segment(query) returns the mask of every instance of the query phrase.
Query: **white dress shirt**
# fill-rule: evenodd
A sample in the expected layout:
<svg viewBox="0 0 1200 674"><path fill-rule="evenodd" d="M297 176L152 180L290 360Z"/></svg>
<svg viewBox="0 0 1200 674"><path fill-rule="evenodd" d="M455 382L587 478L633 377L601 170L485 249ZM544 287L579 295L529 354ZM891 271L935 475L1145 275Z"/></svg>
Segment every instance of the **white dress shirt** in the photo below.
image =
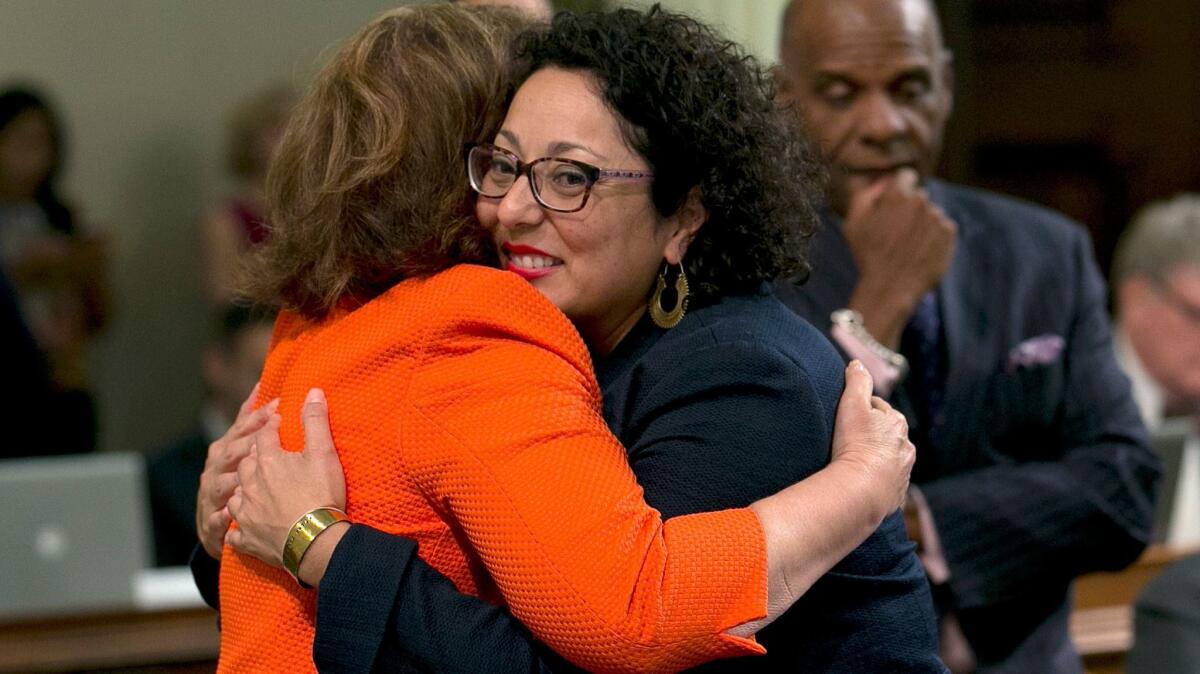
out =
<svg viewBox="0 0 1200 674"><path fill-rule="evenodd" d="M1192 429L1187 438L1181 458L1176 486L1174 503L1163 506L1171 508L1164 542L1171 546L1190 546L1200 544L1200 430L1196 428L1197 420L1192 420ZM1132 382L1132 393L1148 428L1152 434L1163 427L1164 419L1165 393L1144 369L1127 336L1117 327L1114 331L1117 359Z"/></svg>

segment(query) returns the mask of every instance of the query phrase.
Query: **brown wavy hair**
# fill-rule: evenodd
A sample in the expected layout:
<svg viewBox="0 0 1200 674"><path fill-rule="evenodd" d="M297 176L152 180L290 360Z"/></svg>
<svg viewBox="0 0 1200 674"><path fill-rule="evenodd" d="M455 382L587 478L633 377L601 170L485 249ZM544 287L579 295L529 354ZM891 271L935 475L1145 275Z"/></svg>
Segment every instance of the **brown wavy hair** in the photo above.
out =
<svg viewBox="0 0 1200 674"><path fill-rule="evenodd" d="M495 254L490 240L475 220L463 166L464 144L491 139L502 122L512 41L531 21L510 10L441 4L397 8L372 21L338 50L294 111L267 179L269 237L244 271L242 289L249 299L320 319L337 306L367 302L404 278L432 274L459 262L493 263Z"/></svg>

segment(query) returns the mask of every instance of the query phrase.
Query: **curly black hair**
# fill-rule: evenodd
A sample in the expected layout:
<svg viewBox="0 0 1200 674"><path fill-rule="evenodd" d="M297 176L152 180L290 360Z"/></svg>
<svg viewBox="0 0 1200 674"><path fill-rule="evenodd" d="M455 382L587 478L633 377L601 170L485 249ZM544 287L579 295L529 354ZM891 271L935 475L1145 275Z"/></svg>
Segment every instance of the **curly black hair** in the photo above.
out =
<svg viewBox="0 0 1200 674"><path fill-rule="evenodd" d="M670 215L683 205L689 191L697 186L710 216L689 247L685 265L695 300L711 300L723 294L754 291L764 282L783 277L807 277L807 243L818 222L814 203L822 191L824 175L801 131L798 114L775 103L773 79L753 57L700 21L654 6L645 11L625 9L602 13L559 13L548 27L529 31L517 39L514 90L539 69L551 66L587 71L600 81L605 102L620 118L624 140L650 164L655 175L651 197L660 215Z"/></svg>

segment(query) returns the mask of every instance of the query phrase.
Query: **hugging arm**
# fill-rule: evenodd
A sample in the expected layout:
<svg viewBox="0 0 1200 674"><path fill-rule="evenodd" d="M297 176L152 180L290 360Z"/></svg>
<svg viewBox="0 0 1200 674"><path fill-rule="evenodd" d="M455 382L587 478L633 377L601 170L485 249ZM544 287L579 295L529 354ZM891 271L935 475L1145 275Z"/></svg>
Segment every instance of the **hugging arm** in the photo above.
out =
<svg viewBox="0 0 1200 674"><path fill-rule="evenodd" d="M353 525L337 546L319 588L313 657L320 671L357 672L384 671L407 672L492 672L496 674L543 674L580 671L534 639L529 632L507 609L459 592L450 580L416 556L416 544L406 538L387 534L363 525Z"/></svg>
<svg viewBox="0 0 1200 674"><path fill-rule="evenodd" d="M585 349L559 348L536 335L463 311L455 313L443 337L435 334L400 403L398 427L404 429L398 454L410 479L461 531L513 612L537 636L580 667L602 671L661 671L687 668L712 659L761 652L761 648L734 629L769 613L764 528L755 512L742 508L688 515L666 521L646 503L623 450L599 414L600 400ZM542 326L566 320L547 304L547 315L537 331L554 334ZM717 605L706 598L720 595L728 600Z"/></svg>
<svg viewBox="0 0 1200 674"><path fill-rule="evenodd" d="M430 342L455 357L432 359L429 371L420 370L403 405L404 427L419 434L446 434L445 441L402 447L407 472L460 524L517 615L547 642L588 667L679 668L714 657L747 653L746 642L737 639L738 629L762 615L766 592L763 574L763 534L793 527L792 508L803 501L814 507L810 520L839 531L838 522L846 522L846 538L865 537L898 503L913 455L902 430L888 425L898 415L872 406L869 377L860 372L855 412L865 435L897 439L898 448L875 449L900 469L877 471L872 461L840 461L841 471L829 470L753 504L755 510L681 516L664 523L645 505L622 451L603 426L585 352L564 356L532 334L510 335L503 320L476 316L446 329L452 341L436 338ZM824 539L799 536L783 544L773 564L771 593L785 598L769 607L775 616L807 585L802 573L777 587L795 568L787 562L805 559L806 546L826 547ZM718 536L704 522L733 515L743 532L726 527ZM512 311L489 305L483 308L506 319ZM729 598L718 605L700 599L716 594ZM705 405L712 396L698 395L688 402ZM563 318L557 313L544 317L539 326ZM524 587L542 587L543 594L523 592ZM579 413L575 419L563 419L567 408ZM535 418L538 411L553 410L549 418ZM731 561L753 553L757 560ZM851 493L878 498L846 498ZM510 295L529 290L521 284Z"/></svg>
<svg viewBox="0 0 1200 674"><path fill-rule="evenodd" d="M668 516L743 504L789 484L795 475L809 474L825 464L830 444L829 410L816 398L812 382L782 355L752 344L715 349L690 362L696 364L659 383L631 419L630 459L648 500ZM576 670L535 639L508 610L459 593L451 583L419 559L405 558L406 570L384 570L365 561L376 553L387 559L393 546L408 554L404 540L373 532L342 540L321 585L314 652L321 663L323 656L344 650L372 653L376 666L387 671L426 667L439 671L551 672ZM851 524L838 531L826 526L828 533L841 537L826 560L809 561L813 578L819 576L861 540ZM869 400L870 383L862 374L851 371L850 377L857 382L860 407L849 414L852 420ZM364 605L354 599L362 593L374 597ZM346 631L343 620L351 620L356 629ZM852 491L842 495L851 501Z"/></svg>
<svg viewBox="0 0 1200 674"><path fill-rule="evenodd" d="M370 527L356 524L339 541L320 580L313 657L320 671L355 672L385 671L408 672L495 672L499 674L541 674L579 671L541 644L507 610L459 592L451 581L418 557L416 543L407 538L383 533ZM212 548L219 554L228 520L224 502L233 491L221 486L235 475L238 458L247 454L260 428L266 425L273 408L256 414L251 394L227 434L210 445L206 479L200 490L199 535L210 539ZM207 552L208 546L197 543L189 563L195 583L207 605L219 610L219 561ZM315 408L320 414L304 417L308 437L329 438L327 409L323 400ZM278 443L277 428L272 428L273 442Z"/></svg>

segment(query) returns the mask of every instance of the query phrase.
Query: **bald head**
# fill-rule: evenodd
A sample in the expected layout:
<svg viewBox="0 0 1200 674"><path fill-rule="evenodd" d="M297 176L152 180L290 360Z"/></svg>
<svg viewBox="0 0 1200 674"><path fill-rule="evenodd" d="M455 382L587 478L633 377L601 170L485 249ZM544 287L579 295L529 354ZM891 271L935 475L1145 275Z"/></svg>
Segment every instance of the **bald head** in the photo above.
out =
<svg viewBox="0 0 1200 674"><path fill-rule="evenodd" d="M940 51L944 49L940 23L933 0L791 0L785 8L781 21L780 58L789 58L789 51L803 51L806 34L815 25L826 23L825 13L835 10L842 16L836 17L839 22L850 24L874 21L885 15L891 21L898 21L908 26L910 31L930 41L928 45L931 50Z"/></svg>
<svg viewBox="0 0 1200 674"><path fill-rule="evenodd" d="M496 6L507 7L526 14L539 21L548 21L552 18L553 10L550 0L454 0L462 4L476 6Z"/></svg>
<svg viewBox="0 0 1200 674"><path fill-rule="evenodd" d="M904 168L913 168L924 178L935 168L952 102L952 78L949 55L944 48L935 8L930 0L792 0L784 13L781 40L781 66L778 72L780 97L797 104L830 169L831 206L843 213L852 194Z"/></svg>

